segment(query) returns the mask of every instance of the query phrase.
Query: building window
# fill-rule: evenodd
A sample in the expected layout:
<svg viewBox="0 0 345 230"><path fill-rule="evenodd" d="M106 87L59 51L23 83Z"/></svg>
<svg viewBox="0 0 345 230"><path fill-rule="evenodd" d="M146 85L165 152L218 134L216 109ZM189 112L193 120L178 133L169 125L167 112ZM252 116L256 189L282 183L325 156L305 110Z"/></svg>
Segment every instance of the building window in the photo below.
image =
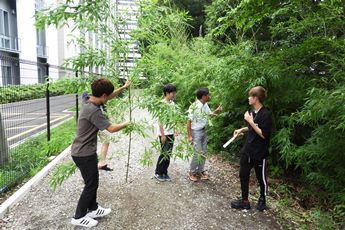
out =
<svg viewBox="0 0 345 230"><path fill-rule="evenodd" d="M5 36L9 37L9 17L8 12L0 9L0 34Z"/></svg>
<svg viewBox="0 0 345 230"><path fill-rule="evenodd" d="M3 48L10 49L9 24L9 16L8 12L1 9L0 10L0 47Z"/></svg>
<svg viewBox="0 0 345 230"><path fill-rule="evenodd" d="M38 30L37 28L36 32L37 42L37 56L43 58L47 58L48 53L47 52L46 41L45 30Z"/></svg>
<svg viewBox="0 0 345 230"><path fill-rule="evenodd" d="M12 70L11 66L1 66L1 70L2 78L3 85L15 84L14 83L12 76Z"/></svg>

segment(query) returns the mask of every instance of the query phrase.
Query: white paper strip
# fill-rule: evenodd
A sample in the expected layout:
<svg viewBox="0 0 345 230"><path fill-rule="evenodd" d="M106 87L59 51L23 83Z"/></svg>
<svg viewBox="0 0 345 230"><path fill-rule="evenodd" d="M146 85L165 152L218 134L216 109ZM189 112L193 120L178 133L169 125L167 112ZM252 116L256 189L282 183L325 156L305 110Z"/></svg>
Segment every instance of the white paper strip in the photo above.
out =
<svg viewBox="0 0 345 230"><path fill-rule="evenodd" d="M223 148L226 148L229 144L235 140L237 136L233 136L231 139L226 142L223 146Z"/></svg>

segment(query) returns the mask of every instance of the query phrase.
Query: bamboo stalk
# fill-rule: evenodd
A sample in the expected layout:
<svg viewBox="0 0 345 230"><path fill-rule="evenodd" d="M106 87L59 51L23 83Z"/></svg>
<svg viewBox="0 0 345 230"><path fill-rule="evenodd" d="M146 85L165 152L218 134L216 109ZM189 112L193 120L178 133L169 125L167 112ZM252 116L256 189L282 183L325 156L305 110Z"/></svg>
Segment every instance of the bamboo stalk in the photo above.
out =
<svg viewBox="0 0 345 230"><path fill-rule="evenodd" d="M131 136L132 132L130 132L129 135L128 153L128 155L126 169L126 177L125 181L126 183L128 182L129 166L131 151L131 144L132 140ZM131 124L132 118L132 109L131 92L131 85L128 90L129 94L128 93L129 107L130 108L129 115L129 120Z"/></svg>

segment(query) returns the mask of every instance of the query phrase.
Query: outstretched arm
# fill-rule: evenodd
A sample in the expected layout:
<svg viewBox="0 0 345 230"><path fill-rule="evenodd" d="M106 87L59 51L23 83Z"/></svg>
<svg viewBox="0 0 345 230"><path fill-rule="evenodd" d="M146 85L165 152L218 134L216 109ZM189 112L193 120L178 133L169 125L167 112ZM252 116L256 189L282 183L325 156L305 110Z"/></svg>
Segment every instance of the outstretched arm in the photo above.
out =
<svg viewBox="0 0 345 230"><path fill-rule="evenodd" d="M113 99L115 97L120 94L123 90L127 89L130 85L130 82L129 81L125 81L127 82L121 87L113 91L114 92L110 95L109 100Z"/></svg>
<svg viewBox="0 0 345 230"><path fill-rule="evenodd" d="M119 131L124 128L128 126L129 124L129 122L122 122L124 123L116 124L112 124L107 128L107 132L108 130L111 134L112 133Z"/></svg>
<svg viewBox="0 0 345 230"><path fill-rule="evenodd" d="M217 112L218 113L222 111L222 106L220 105L217 107L218 108L209 114L213 117L217 116Z"/></svg>

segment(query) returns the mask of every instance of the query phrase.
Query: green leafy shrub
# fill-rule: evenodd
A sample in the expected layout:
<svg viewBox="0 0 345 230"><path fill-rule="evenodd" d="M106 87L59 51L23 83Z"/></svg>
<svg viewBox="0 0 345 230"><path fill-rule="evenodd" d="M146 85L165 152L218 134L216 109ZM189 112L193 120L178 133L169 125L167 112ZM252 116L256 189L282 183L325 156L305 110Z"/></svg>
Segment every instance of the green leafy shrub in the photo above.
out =
<svg viewBox="0 0 345 230"><path fill-rule="evenodd" d="M46 93L46 88L47 88L46 84L33 84L31 85L8 85L0 88L0 104L12 103L13 102L29 100L33 99L44 98ZM57 96L67 94L76 93L75 89L71 87L66 87L66 80L62 79L48 84L49 86L50 96Z"/></svg>
<svg viewBox="0 0 345 230"><path fill-rule="evenodd" d="M206 9L207 15L208 35L204 38L188 39L186 32L188 17L184 12L178 12L170 8L165 8L156 2L146 1L139 21L140 29L134 34L145 46L139 68L148 79L149 87L146 91L148 95L160 96L163 85L170 82L177 86L176 103L185 111L195 98L195 90L200 87L209 87L212 95L211 107L222 103L225 113L213 120L209 132L210 146L214 152L223 152L221 145L231 136L234 129L245 125L243 115L248 108L247 93L250 88L256 85L263 85L268 91L268 97L264 104L271 111L275 125L271 143L271 162L274 166L271 171L278 175L291 174L325 192L317 194L330 205L340 205L344 203L345 185L345 159L343 150L345 129L345 72L345 33L344 6L341 0L327 1L304 1L300 0L286 1L232 1L216 0ZM244 139L239 139L229 150L229 154L236 155ZM323 216L314 214L313 221L322 221ZM325 219L328 224L333 224Z"/></svg>

